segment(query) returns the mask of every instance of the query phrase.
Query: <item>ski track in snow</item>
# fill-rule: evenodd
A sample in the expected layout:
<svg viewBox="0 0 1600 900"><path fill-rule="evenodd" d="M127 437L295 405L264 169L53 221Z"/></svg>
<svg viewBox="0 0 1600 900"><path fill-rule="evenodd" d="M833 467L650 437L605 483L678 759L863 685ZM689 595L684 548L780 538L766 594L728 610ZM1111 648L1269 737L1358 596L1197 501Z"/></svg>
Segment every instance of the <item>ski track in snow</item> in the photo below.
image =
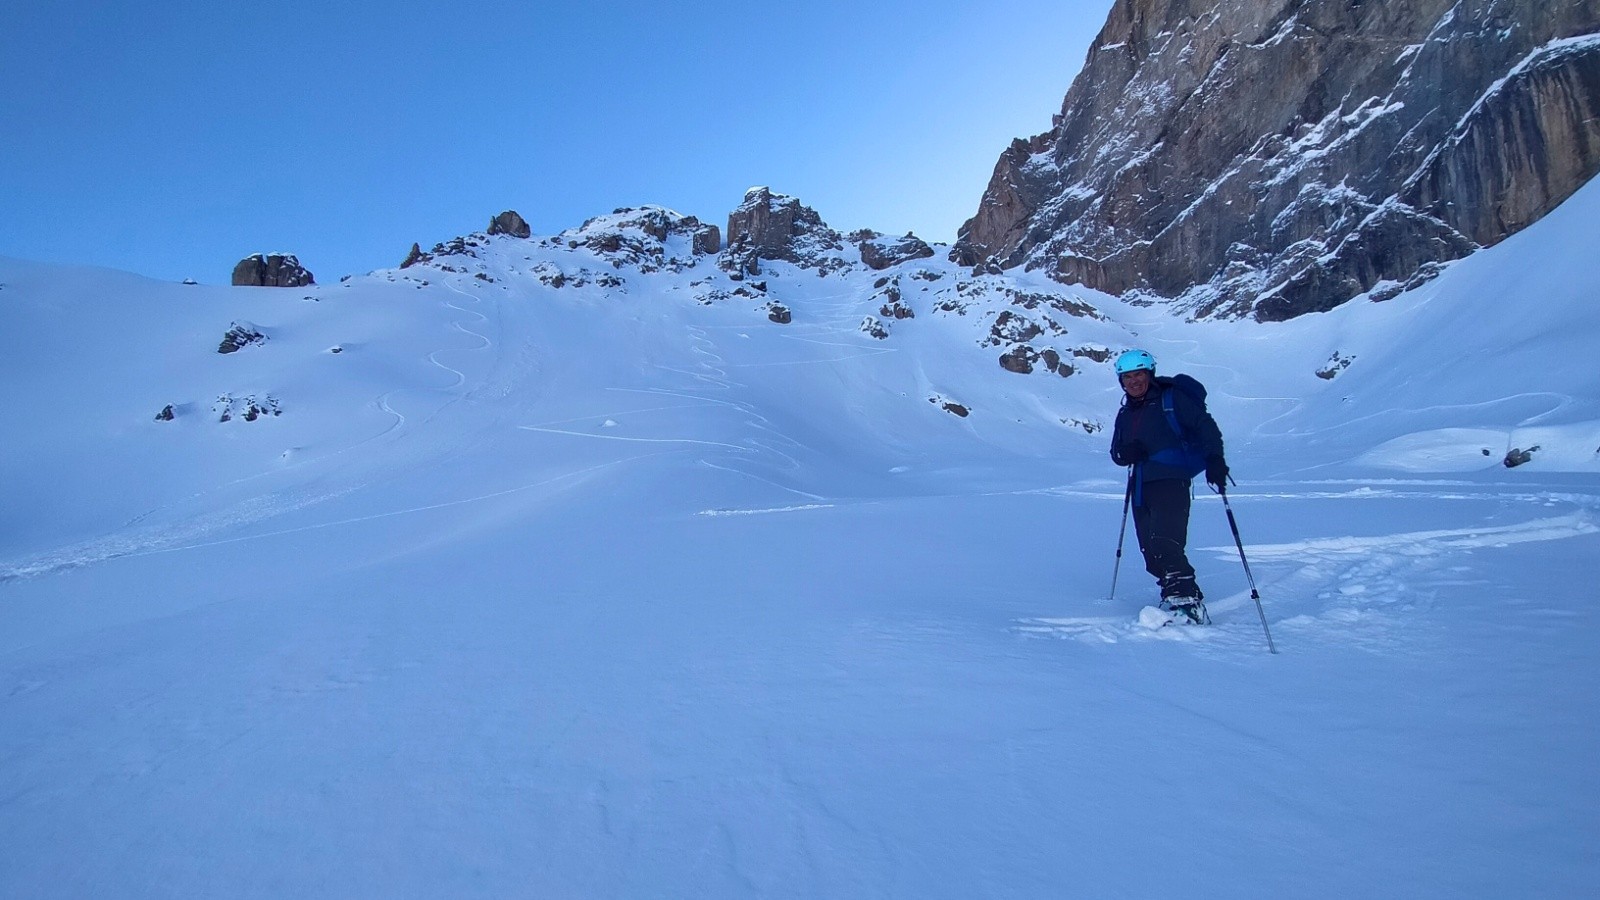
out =
<svg viewBox="0 0 1600 900"><path fill-rule="evenodd" d="M1372 536L1336 536L1286 544L1248 546L1255 565L1269 567L1300 563L1291 573L1262 584L1268 615L1287 634L1303 638L1345 632L1375 646L1385 641L1377 633L1399 627L1384 609L1399 604L1408 609L1423 601L1405 594L1405 585L1419 583L1422 570L1441 570L1449 553L1475 548L1560 539L1598 530L1582 513L1510 526ZM748 403L665 387L610 387L605 390L687 402L606 411L515 427L521 430L559 437L730 451L734 456L700 457L700 465L735 473L799 495L811 502L764 507L704 509L697 515L709 517L785 514L832 508L834 501L792 488L739 462L759 460L770 471L798 471L803 464L785 449L800 446ZM464 505L542 487L599 470L660 455L627 456L531 483L460 499L219 540L206 540L205 536L323 502L362 489L366 480L324 493L296 491L252 497L223 512L152 533L118 533L101 540L48 553L0 568L0 583L121 557L148 555L248 541ZM1252 599L1243 591L1208 603L1216 624L1208 628L1149 628L1139 624L1137 615L1027 618L1013 623L1015 633L1112 644L1125 640L1167 640L1219 649L1260 645L1261 637ZM373 399L377 407L395 418L385 430L341 449L291 464L296 468L336 457L378 440L414 429L471 393L469 374L440 360L443 354L492 352L494 341L457 319L450 329L481 341L478 347L445 347L426 353L424 361L450 374L454 381L442 387L392 389ZM732 394L740 385L730 371L831 364L898 351L830 340L846 330L817 323L813 334L785 333L786 340L822 348L847 350L846 355L730 364L704 326L687 325L690 351L698 361L694 369L659 367L658 371L684 376L707 391ZM649 414L712 407L734 410L746 430L771 437L735 443L662 434L610 434L561 426ZM1396 480L1316 491L1311 484L1286 483L1280 492L1266 482L1248 497L1265 500L1422 498L1484 500L1483 486L1467 482ZM415 424L390 401L410 391L447 394L451 397ZM1016 492L1102 500L1121 499L1121 487L1089 483ZM1523 502L1593 502L1593 497L1513 490L1508 484L1501 498ZM1314 597L1320 606L1307 612L1284 602L1287 618L1275 619L1280 598ZM491 319L479 311L446 300L445 306L486 325ZM440 284L478 306L483 300L445 280ZM1196 549L1236 559L1234 546ZM1130 570L1140 569L1135 548L1123 561ZM1564 395L1542 394L1561 407L1574 401ZM273 474L265 471L219 487L229 487ZM1532 394L1495 400L1496 405L1529 398ZM1282 415L1257 425L1258 434Z"/></svg>
<svg viewBox="0 0 1600 900"><path fill-rule="evenodd" d="M1412 408L1393 407L1341 421L1334 430L1340 433L1362 424L1414 419L1425 414L1435 416L1450 413L1463 420L1492 420L1493 410L1522 405L1529 401L1541 400L1549 403L1541 411L1524 414L1516 424L1505 429L1508 435L1517 428L1531 427L1583 402L1580 398L1566 394L1544 391L1510 395L1472 403L1446 404ZM1303 401L1281 398L1295 405L1276 416L1260 423L1250 431L1250 438L1270 438L1290 436L1308 436L1327 432L1293 428L1274 429L1267 427L1280 420L1296 414L1305 405ZM1253 402L1280 398L1252 398Z"/></svg>
<svg viewBox="0 0 1600 900"><path fill-rule="evenodd" d="M386 429L339 449L223 483L178 502L152 509L130 519L122 530L104 537L38 554L0 566L0 584L22 578L30 578L119 558L148 555L250 540L463 504L533 489L590 471L582 469L562 476L477 497L392 512L217 541L206 541L205 536L311 507L360 490L372 482L360 479L332 490L313 491L302 488L268 492L239 501L226 510L192 518L177 523L140 530L131 528L156 514L182 506L194 506L217 493L292 470L327 462L391 435L400 435L409 419L389 403L396 394L419 392L459 393L419 422L423 425L452 403L462 400L469 376L437 359L440 354L455 352L483 352L493 349L494 342L457 321L450 324L453 330L482 340L481 347L445 347L424 355L424 361L454 375L454 383L441 387L409 387L393 389L373 398L376 406L396 419ZM488 323L488 317L479 312L447 301L444 306ZM477 304L482 301L446 281L441 285Z"/></svg>
<svg viewBox="0 0 1600 900"><path fill-rule="evenodd" d="M1593 498L1585 498L1586 507L1567 515L1536 519L1511 525L1318 538L1278 544L1246 544L1269 624L1281 650L1286 643L1314 641L1350 643L1372 651L1392 650L1404 643L1418 616L1432 611L1438 599L1432 587L1445 587L1459 577L1453 556L1467 551L1573 538L1598 533ZM1151 629L1139 623L1139 615L1023 618L1013 624L1018 635L1072 639L1088 643L1113 644L1126 640L1163 640L1193 643L1207 648L1231 651L1265 642L1250 593L1241 592L1207 602L1215 624L1207 627L1171 626ZM1238 561L1238 547L1226 545L1191 549ZM1134 578L1144 577L1136 546L1122 558L1125 574L1131 563ZM1287 574L1264 580L1261 571L1288 568Z"/></svg>
<svg viewBox="0 0 1600 900"><path fill-rule="evenodd" d="M207 520L204 526L189 532L170 533L154 538L138 535L109 539L36 557L0 568L0 583L50 574L114 559L157 555L260 540L467 505L539 489L653 456L647 454L604 462L514 487L458 499L289 528L209 541L195 539L229 526L240 526L354 492L359 486L311 497L297 507L275 506L268 512L226 518L222 523Z"/></svg>
<svg viewBox="0 0 1600 900"><path fill-rule="evenodd" d="M799 444L778 430L770 420L750 404L666 388L609 387L611 391L686 400L690 403L636 409L601 411L591 415L517 427L523 430L547 434L596 440L697 446L733 451L736 461L704 457L697 461L700 465L737 474L813 501L826 500L738 464L739 457L757 459L775 472L799 472L803 465L787 448L797 448ZM574 422L613 421L637 414L707 407L722 407L736 411L747 430L766 435L768 439L748 438L739 444L711 440L660 435L638 436L618 435L556 427ZM731 392L740 385L729 377L730 368L753 368L792 364L820 365L838 362L834 357L780 363L729 365L704 327L687 326L691 350L699 359L699 370L689 370L661 366L659 370L689 378L714 391ZM708 511L725 515L731 511Z"/></svg>
<svg viewBox="0 0 1600 900"><path fill-rule="evenodd" d="M556 435L562 435L613 441L666 444L681 444L724 448L742 452L748 451L748 447L707 440L684 438L663 438L619 436L526 425L517 427L523 430Z"/></svg>
<svg viewBox="0 0 1600 900"><path fill-rule="evenodd" d="M0 567L0 583L90 565L112 559L152 555L256 540L463 505L532 490L609 467L650 458L656 453L621 458L535 482L473 497L219 540L206 540L207 536L299 510L359 491L371 483L361 479L336 489L314 492L298 489L263 494L238 502L225 511L147 530L123 530L102 538L24 558ZM612 387L607 390L681 399L690 403L612 411L538 424L515 426L524 431L607 441L713 448L765 458L776 471L798 471L802 464L779 446L798 446L747 403L665 389ZM337 450L231 481L182 501L189 506L222 490L333 459L387 437L396 438L423 425L471 393L468 374L439 360L442 353L493 351L494 341L456 320L450 328L481 340L480 347L445 347L425 354L424 361L453 375L453 383L440 387L391 389L373 399L376 406L395 419L385 430ZM669 436L626 436L558 428L563 424L717 405L735 410L749 428L771 436L771 440L748 440L743 444ZM690 349L701 359L699 372L662 368L690 378L713 390L730 391L738 385L728 377L728 366L703 328L689 325ZM717 516L790 512L828 507L825 499L739 467L703 457L700 464L754 479L812 501L801 505L745 510L704 510L700 515ZM456 395L415 423L390 402L398 395L416 391ZM444 306L488 323L487 315L448 301ZM444 280L441 285L476 304L482 300ZM130 527L175 504L133 517ZM839 362L833 357L798 362L815 364Z"/></svg>
<svg viewBox="0 0 1600 900"><path fill-rule="evenodd" d="M333 452L306 460L306 463L319 461L348 452L389 435L406 426L408 420L406 416L391 405L391 399L397 395L414 391L449 392L464 385L468 381L465 373L439 361L438 354L452 352L482 352L493 348L493 342L486 336L470 330L458 321L450 323L453 329L483 341L483 346L474 348L443 348L430 352L424 357L427 362L455 376L456 380L453 384L435 388L402 387L387 391L374 399L374 403L385 413L396 419L388 428L367 438ZM487 323L489 318L480 312L462 307L447 300L444 305L459 312L474 316L481 321ZM440 282L443 287L476 303L482 301L445 280ZM428 416L429 420L445 407L441 407Z"/></svg>
<svg viewBox="0 0 1600 900"><path fill-rule="evenodd" d="M1486 484L1464 481L1428 480L1374 479L1348 482L1348 488L1328 489L1339 482L1323 481L1300 482L1278 481L1255 482L1248 490L1232 489L1228 495L1234 500L1386 500L1401 499L1451 501L1480 501L1488 499L1547 506L1566 504L1581 506L1600 506L1600 493L1590 492L1529 489L1528 485ZM1122 485L1103 487L1088 482L1077 485L1061 485L1016 492L1086 499L1122 501L1124 494ZM1198 502L1214 502L1214 495L1198 492Z"/></svg>
<svg viewBox="0 0 1600 900"><path fill-rule="evenodd" d="M834 508L837 504L829 503L815 503L790 506L766 508L716 509L701 510L698 515L708 517L719 517L757 515L795 512Z"/></svg>

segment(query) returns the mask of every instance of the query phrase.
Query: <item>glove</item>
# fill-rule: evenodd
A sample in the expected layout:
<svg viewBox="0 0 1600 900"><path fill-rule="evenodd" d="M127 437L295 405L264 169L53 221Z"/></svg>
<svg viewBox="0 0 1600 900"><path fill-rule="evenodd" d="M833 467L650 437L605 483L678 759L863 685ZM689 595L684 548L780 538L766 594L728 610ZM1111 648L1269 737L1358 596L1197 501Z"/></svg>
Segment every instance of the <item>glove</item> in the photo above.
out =
<svg viewBox="0 0 1600 900"><path fill-rule="evenodd" d="M1135 440L1130 440L1119 443L1112 448L1113 459L1118 465L1129 466L1146 461L1149 457L1149 451L1141 441Z"/></svg>
<svg viewBox="0 0 1600 900"><path fill-rule="evenodd" d="M1213 456L1206 461L1205 476L1206 482L1214 488L1217 492L1221 493L1225 491L1229 477L1229 469L1223 457L1219 456Z"/></svg>

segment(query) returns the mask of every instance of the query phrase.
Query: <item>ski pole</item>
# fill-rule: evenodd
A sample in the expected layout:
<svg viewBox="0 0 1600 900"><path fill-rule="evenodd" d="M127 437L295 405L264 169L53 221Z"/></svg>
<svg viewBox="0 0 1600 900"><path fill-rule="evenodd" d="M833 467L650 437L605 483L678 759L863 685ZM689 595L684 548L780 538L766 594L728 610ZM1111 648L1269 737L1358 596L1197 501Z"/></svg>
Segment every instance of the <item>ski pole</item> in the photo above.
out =
<svg viewBox="0 0 1600 900"><path fill-rule="evenodd" d="M1128 480L1125 494L1121 528L1119 532L1119 539L1116 551L1116 560L1108 603L1114 601L1116 586L1123 552L1127 523L1133 490L1135 468L1130 466Z"/></svg>
<svg viewBox="0 0 1600 900"><path fill-rule="evenodd" d="M1277 653L1267 622L1257 587L1246 558L1239 530L1225 490L1218 491L1223 500L1227 518L1238 548L1242 563L1251 592L1251 597L1255 603L1271 654Z"/></svg>

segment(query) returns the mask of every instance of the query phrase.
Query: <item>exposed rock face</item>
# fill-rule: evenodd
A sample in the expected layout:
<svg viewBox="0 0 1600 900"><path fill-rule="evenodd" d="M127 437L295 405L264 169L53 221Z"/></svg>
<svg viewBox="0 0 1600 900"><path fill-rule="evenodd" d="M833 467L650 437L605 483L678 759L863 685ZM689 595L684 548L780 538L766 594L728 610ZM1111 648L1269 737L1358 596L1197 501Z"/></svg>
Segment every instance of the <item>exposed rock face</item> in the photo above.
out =
<svg viewBox="0 0 1600 900"><path fill-rule="evenodd" d="M901 238L885 238L875 234L862 236L858 243L863 263L873 270L882 270L901 263L933 256L934 252L928 244L910 233Z"/></svg>
<svg viewBox="0 0 1600 900"><path fill-rule="evenodd" d="M531 236L531 229L527 222L515 211L508 210L492 218L488 227L487 235L507 235L515 238L526 239Z"/></svg>
<svg viewBox="0 0 1600 900"><path fill-rule="evenodd" d="M693 235L692 246L694 253L698 255L713 255L719 252L721 248L721 232L717 226L708 224L698 225Z"/></svg>
<svg viewBox="0 0 1600 900"><path fill-rule="evenodd" d="M953 257L964 264L1022 265L1113 293L1173 298L1189 313L1275 320L1328 309L1372 288L1390 296L1437 273L1440 264L1497 242L1542 217L1600 170L1600 0L1410 0L1404 4L1355 0L1118 0L1050 131L1013 145L1002 155L977 214L962 228Z"/></svg>
<svg viewBox="0 0 1600 900"><path fill-rule="evenodd" d="M807 268L817 268L824 274L847 267L848 263L838 255L844 245L841 235L828 226L816 212L792 197L773 193L765 186L748 191L742 204L729 214L727 233L728 245L720 264L727 271L753 275L760 272L759 260L782 260Z"/></svg>
<svg viewBox="0 0 1600 900"><path fill-rule="evenodd" d="M287 254L257 254L240 260L232 274L232 285L239 286L300 287L314 284L313 274L301 266L296 256Z"/></svg>

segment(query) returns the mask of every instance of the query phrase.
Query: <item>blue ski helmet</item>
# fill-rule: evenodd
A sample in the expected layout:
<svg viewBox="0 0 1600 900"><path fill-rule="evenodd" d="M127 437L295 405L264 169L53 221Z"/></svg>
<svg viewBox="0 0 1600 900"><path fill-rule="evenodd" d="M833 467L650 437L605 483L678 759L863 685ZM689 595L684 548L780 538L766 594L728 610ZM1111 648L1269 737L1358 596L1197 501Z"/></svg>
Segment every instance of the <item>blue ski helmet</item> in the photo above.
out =
<svg viewBox="0 0 1600 900"><path fill-rule="evenodd" d="M1155 360L1151 354L1141 349L1132 349L1124 352L1118 356L1115 365L1115 371L1119 378L1128 373L1141 370L1147 371L1154 375L1156 368Z"/></svg>

